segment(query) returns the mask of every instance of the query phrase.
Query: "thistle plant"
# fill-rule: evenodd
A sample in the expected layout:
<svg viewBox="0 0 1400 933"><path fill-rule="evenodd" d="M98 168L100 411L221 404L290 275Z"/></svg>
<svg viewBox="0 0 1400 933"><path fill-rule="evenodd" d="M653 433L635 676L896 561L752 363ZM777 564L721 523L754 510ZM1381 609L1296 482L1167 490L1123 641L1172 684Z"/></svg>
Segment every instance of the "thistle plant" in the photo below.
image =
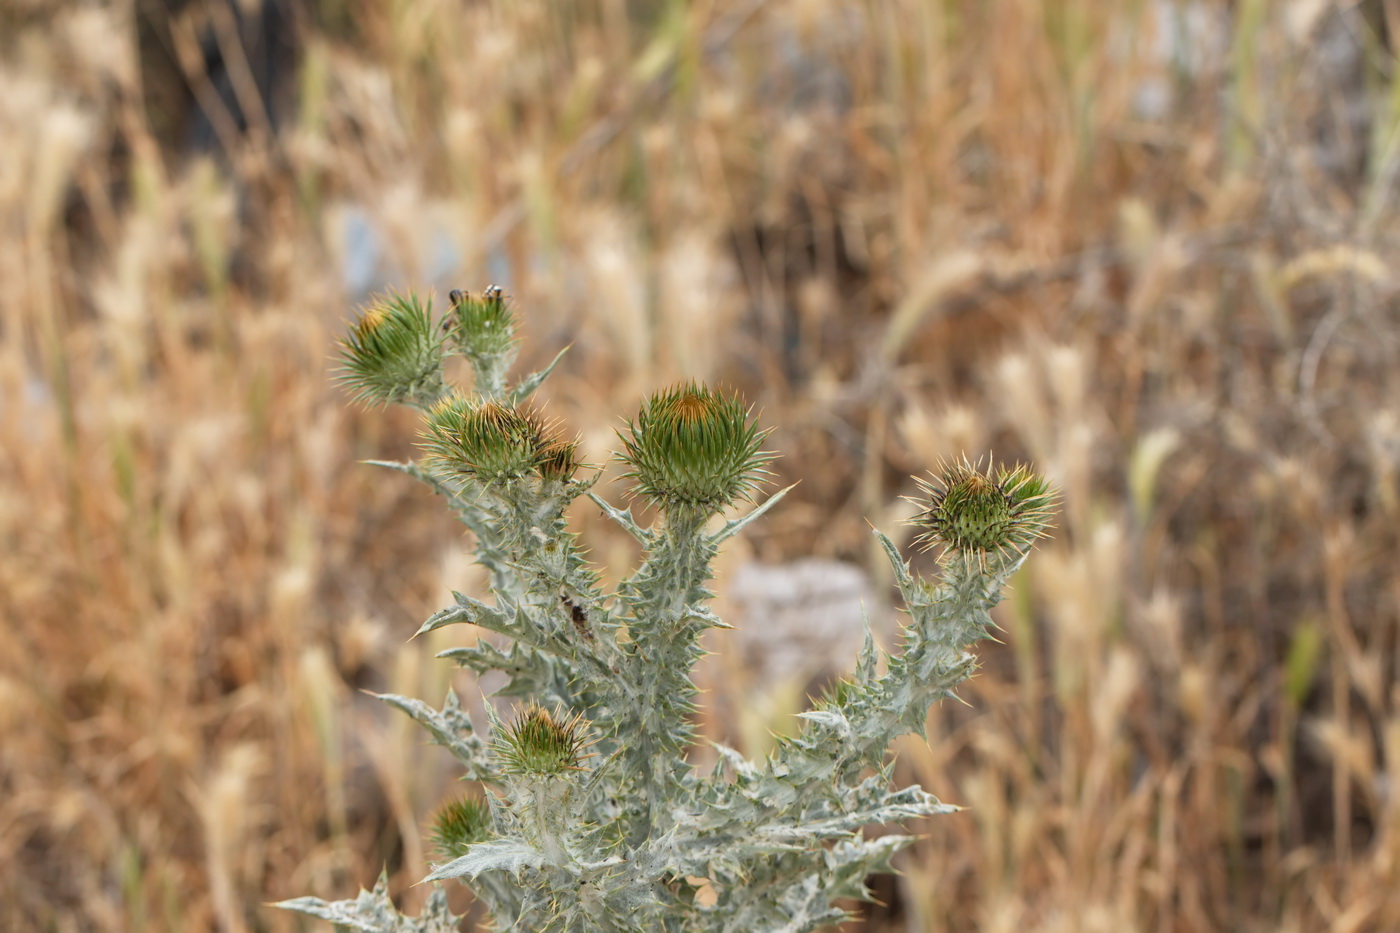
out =
<svg viewBox="0 0 1400 933"><path fill-rule="evenodd" d="M476 298L454 292L448 317L435 328L415 298L389 298L363 314L344 343L344 382L364 403L405 403L424 412L421 460L380 464L428 483L473 534L477 559L490 574L491 602L454 592L454 604L425 620L418 633L463 623L495 635L439 655L477 673L505 672L502 696L521 700L516 712L475 722L452 691L441 708L395 694L381 698L409 715L456 758L473 791L439 812L432 832L440 858L425 881L468 883L502 931L810 931L847 919L837 900L868 897L865 881L912 839L905 835L866 836L867 827L952 811L918 786L893 788L889 744L902 733L921 733L928 706L953 692L976 668L968 646L989 634L1001 589L1048 527L1054 495L1044 479L1025 467L983 469L964 460L942 465L919 485L918 543L941 548L937 579L917 577L889 538L877 532L908 616L895 652L878 649L869 630L851 673L801 714L802 728L759 762L719 745L716 767L704 774L687 761L698 694L691 678L705 630L726 627L709 609L711 566L720 545L782 500L785 489L756 504L772 456L750 409L733 395L691 382L655 393L619 432L619 457L632 492L657 507L650 526L592 491L599 472L580 477L578 445L528 402L553 365L512 385L506 375L515 352L515 314L497 289ZM444 933L457 927L439 884L419 918L399 916L382 877L375 889L346 902L301 898L280 904L357 931ZM642 564L612 592L604 592L567 527L564 509L585 495L643 547ZM440 366L449 352L468 358L476 376L470 393L446 385Z"/></svg>
<svg viewBox="0 0 1400 933"><path fill-rule="evenodd" d="M353 326L344 341L342 379L358 401L383 404L394 403L421 404L438 397L443 391L443 345L431 322L431 303L425 306L412 297L394 296L372 306Z"/></svg>

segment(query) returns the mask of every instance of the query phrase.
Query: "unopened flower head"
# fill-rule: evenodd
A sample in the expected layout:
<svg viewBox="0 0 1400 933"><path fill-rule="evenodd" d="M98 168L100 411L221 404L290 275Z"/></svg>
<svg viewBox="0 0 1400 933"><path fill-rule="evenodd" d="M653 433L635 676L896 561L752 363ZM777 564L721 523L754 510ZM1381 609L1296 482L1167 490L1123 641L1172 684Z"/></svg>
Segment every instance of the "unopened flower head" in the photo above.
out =
<svg viewBox="0 0 1400 933"><path fill-rule="evenodd" d="M546 443L539 453L538 469L541 476L548 480L563 482L571 479L581 464L579 458L579 441L555 439Z"/></svg>
<svg viewBox="0 0 1400 933"><path fill-rule="evenodd" d="M483 799L464 797L446 805L435 815L433 829L433 841L440 855L449 859L461 857L471 845L487 840L492 832L493 822L489 806Z"/></svg>
<svg viewBox="0 0 1400 933"><path fill-rule="evenodd" d="M437 467L444 472L473 478L487 484L506 483L546 469L554 476L560 475L566 468L557 449L560 444L549 425L534 412L493 401L480 402L454 395L443 399L428 412L424 443Z"/></svg>
<svg viewBox="0 0 1400 933"><path fill-rule="evenodd" d="M943 464L931 480L915 478L927 498L919 502L923 509L912 523L923 530L917 540L926 547L941 543L954 553L968 554L980 561L993 554L1008 557L1023 554L1040 538L1045 536L1054 507L1055 494L1045 479L1024 466L982 470L965 459Z"/></svg>
<svg viewBox="0 0 1400 933"><path fill-rule="evenodd" d="M853 680L844 677L838 679L826 688L816 700L815 704L818 708L839 710L844 706L850 703L859 693L859 688Z"/></svg>
<svg viewBox="0 0 1400 933"><path fill-rule="evenodd" d="M635 491L667 507L681 506L709 513L752 495L767 472L764 467L774 456L759 450L768 432L760 430L749 418L749 409L737 398L725 396L702 385L688 383L656 393L645 402L634 423L629 420L626 434L619 434L625 450L618 457L632 468L624 475L635 480Z"/></svg>
<svg viewBox="0 0 1400 933"><path fill-rule="evenodd" d="M503 773L521 776L558 776L578 770L588 744L584 737L584 723L580 713L566 718L562 713L531 704L509 724L498 731L494 743L494 750Z"/></svg>
<svg viewBox="0 0 1400 933"><path fill-rule="evenodd" d="M352 326L342 345L340 381L351 391L356 400L368 404L408 403L429 404L442 393L442 344L431 323L431 305L421 305L414 296L389 296L373 304Z"/></svg>
<svg viewBox="0 0 1400 933"><path fill-rule="evenodd" d="M467 292L454 290L449 295L452 307L444 323L444 327L461 352L476 363L483 360L496 360L513 356L515 349L515 316L505 300L501 288L490 285L480 296L474 296Z"/></svg>

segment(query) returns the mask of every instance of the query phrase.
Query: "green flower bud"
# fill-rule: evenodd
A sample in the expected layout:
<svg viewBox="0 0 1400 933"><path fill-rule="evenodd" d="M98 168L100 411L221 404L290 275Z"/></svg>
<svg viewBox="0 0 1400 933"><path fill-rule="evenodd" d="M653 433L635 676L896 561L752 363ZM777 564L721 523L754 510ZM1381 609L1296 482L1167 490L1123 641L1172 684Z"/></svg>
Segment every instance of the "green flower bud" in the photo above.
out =
<svg viewBox="0 0 1400 933"><path fill-rule="evenodd" d="M431 324L431 305L422 306L414 296L390 296L372 305L352 326L349 334L342 342L342 363L340 381L350 390L357 401L368 404L403 403L425 405L434 402L442 392L442 345Z"/></svg>
<svg viewBox="0 0 1400 933"><path fill-rule="evenodd" d="M618 433L625 450L618 457L632 468L624 475L635 480L635 491L666 507L683 507L710 514L742 498L750 498L768 472L762 468L775 455L759 451L767 434L749 420L749 411L738 398L726 397L702 385L691 383L660 391L645 402L635 421L628 421L627 434Z"/></svg>
<svg viewBox="0 0 1400 933"><path fill-rule="evenodd" d="M547 480L563 482L570 480L581 464L578 456L579 444L577 440L565 441L556 439L547 443L540 451L538 468L541 476Z"/></svg>
<svg viewBox="0 0 1400 933"><path fill-rule="evenodd" d="M493 401L477 403L460 396L448 396L428 411L424 443L438 468L447 473L470 477L488 484L503 484L537 472L546 460L557 457L552 448L558 443L551 435L548 426L532 411L519 409Z"/></svg>
<svg viewBox="0 0 1400 933"><path fill-rule="evenodd" d="M818 709L833 709L840 710L858 696L859 688L853 680L845 678L839 678L822 691L815 704Z"/></svg>
<svg viewBox="0 0 1400 933"><path fill-rule="evenodd" d="M462 856L471 845L484 841L492 835L493 821L489 806L484 800L467 797L452 802L444 806L435 816L432 836L435 847L442 858L453 859Z"/></svg>
<svg viewBox="0 0 1400 933"><path fill-rule="evenodd" d="M920 504L924 510L911 522L925 531L916 539L927 548L941 542L952 552L972 554L980 561L990 554L1006 557L1023 555L1038 539L1045 536L1054 507L1055 494L1045 479L1024 466L983 471L964 459L959 462L942 464L933 480L915 479L928 498Z"/></svg>
<svg viewBox="0 0 1400 933"><path fill-rule="evenodd" d="M552 712L537 705L530 705L511 724L499 730L494 741L494 749L504 773L519 776L559 776L579 769L588 743L584 739L584 727L581 713L565 719L560 712Z"/></svg>
<svg viewBox="0 0 1400 933"><path fill-rule="evenodd" d="M478 370L483 368L504 369L513 359L516 352L515 330L516 324L514 312L507 306L500 287L490 286L477 298L466 292L454 290L449 295L452 308L442 324L450 338L462 354L468 358Z"/></svg>

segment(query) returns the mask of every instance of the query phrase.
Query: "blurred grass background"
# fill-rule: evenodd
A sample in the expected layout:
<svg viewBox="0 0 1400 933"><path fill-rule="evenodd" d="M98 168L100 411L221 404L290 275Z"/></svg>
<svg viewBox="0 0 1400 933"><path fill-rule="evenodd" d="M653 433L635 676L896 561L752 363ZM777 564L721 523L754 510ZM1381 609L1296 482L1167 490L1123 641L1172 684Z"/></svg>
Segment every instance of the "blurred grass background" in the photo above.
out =
<svg viewBox="0 0 1400 933"><path fill-rule="evenodd" d="M793 495L726 557L725 570L816 555L863 567L887 591L866 522L891 531L909 514L910 475L958 453L1030 459L1064 490L1061 524L1001 609L1006 643L982 646L983 673L900 749L900 775L969 810L931 823L851 931L1400 931L1400 579L1397 545L1400 390L1396 199L1400 154L1399 4L1390 0L869 0L497 0L7 0L0 8L0 500L0 927L18 932L309 929L261 904L302 893L345 898L387 866L406 907L422 901L423 817L454 788L448 761L358 687L440 699L453 675L425 643L404 641L456 589L477 585L461 534L426 490L355 461L411 456L416 425L409 414L353 411L333 382L334 339L374 289L505 286L525 316L524 370L573 345L544 398L603 463L617 421L643 393L690 376L735 385L760 408ZM756 748L801 700L797 688L765 707L719 673L704 731ZM576 522L606 575L620 576L634 556L585 508Z"/></svg>

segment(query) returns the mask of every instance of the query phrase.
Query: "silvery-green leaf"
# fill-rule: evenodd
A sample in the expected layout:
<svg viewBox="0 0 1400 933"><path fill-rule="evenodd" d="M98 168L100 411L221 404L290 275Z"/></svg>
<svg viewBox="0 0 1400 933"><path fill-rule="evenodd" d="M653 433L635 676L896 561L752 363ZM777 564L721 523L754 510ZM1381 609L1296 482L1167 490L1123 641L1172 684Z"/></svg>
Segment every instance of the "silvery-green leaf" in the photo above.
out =
<svg viewBox="0 0 1400 933"><path fill-rule="evenodd" d="M570 348L566 347L557 353L553 360L542 370L532 373L519 381L508 393L511 405L518 405L530 397L553 371Z"/></svg>
<svg viewBox="0 0 1400 933"><path fill-rule="evenodd" d="M543 866L546 860L543 853L520 840L504 839L472 845L464 855L434 870L425 880L432 881L453 878L473 878L486 871L505 871L517 876L524 868Z"/></svg>
<svg viewBox="0 0 1400 933"><path fill-rule="evenodd" d="M443 709L439 712L420 700L393 694L371 694L408 714L430 732L435 744L442 745L467 767L467 777L478 780L495 780L494 774L489 765L489 755L485 744L477 734L469 716L461 707L455 691L449 691Z"/></svg>
<svg viewBox="0 0 1400 933"><path fill-rule="evenodd" d="M331 922L339 929L346 928L364 933L456 933L461 917L451 914L445 893L440 889L434 890L419 917L407 917L398 912L389 896L386 876L382 874L373 891L362 891L356 899L328 902L312 897L303 897L279 902L271 906L301 913Z"/></svg>

